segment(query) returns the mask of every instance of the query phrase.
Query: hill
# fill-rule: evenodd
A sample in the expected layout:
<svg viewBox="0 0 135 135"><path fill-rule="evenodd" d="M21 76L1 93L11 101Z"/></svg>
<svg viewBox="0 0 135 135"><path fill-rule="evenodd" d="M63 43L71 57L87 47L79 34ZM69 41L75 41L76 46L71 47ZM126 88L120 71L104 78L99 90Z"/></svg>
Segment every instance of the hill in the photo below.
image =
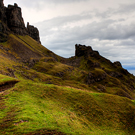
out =
<svg viewBox="0 0 135 135"><path fill-rule="evenodd" d="M41 44L38 29L28 23L26 29L21 13L21 8L16 4L4 8L3 0L0 0L0 134L3 135L78 135L134 135L135 133L135 77L122 67L121 63L117 61L113 63L109 60L100 55L98 51L94 51L90 46L75 44L75 56L70 58L64 58L57 55L43 46Z"/></svg>

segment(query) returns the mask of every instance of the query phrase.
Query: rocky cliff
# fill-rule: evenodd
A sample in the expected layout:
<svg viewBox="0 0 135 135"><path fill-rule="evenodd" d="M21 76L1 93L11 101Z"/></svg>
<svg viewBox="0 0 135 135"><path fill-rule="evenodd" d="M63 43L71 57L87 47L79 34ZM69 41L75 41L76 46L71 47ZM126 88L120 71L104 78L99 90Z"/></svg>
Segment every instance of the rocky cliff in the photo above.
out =
<svg viewBox="0 0 135 135"><path fill-rule="evenodd" d="M15 4L13 5L15 6L9 5L8 4L8 8L6 10L7 24L10 30L16 34L19 35L26 35L27 33L27 31L25 27L24 21L22 17L21 8L17 6L19 5Z"/></svg>
<svg viewBox="0 0 135 135"><path fill-rule="evenodd" d="M98 51L94 51L90 46L80 45L82 44L76 44L75 47L75 56L79 57L84 56L86 57L93 56L91 57L96 56L98 57L99 56L99 52Z"/></svg>
<svg viewBox="0 0 135 135"><path fill-rule="evenodd" d="M4 7L3 0L0 0L0 20L5 22L6 20L6 15L5 14L6 8Z"/></svg>
<svg viewBox="0 0 135 135"><path fill-rule="evenodd" d="M0 42L4 42L6 40L7 34L7 33L12 32L15 34L20 35L27 35L31 36L34 39L40 43L39 33L38 29L33 26L29 25L28 24L27 28L25 27L24 20L23 20L21 8L15 3L14 5L8 5L8 7L4 7L3 0L0 0L0 38L1 36Z"/></svg>
<svg viewBox="0 0 135 135"><path fill-rule="evenodd" d="M40 43L41 43L40 40L39 34L39 30L35 27L31 25L30 26L28 22L27 24L27 29L29 36L30 36L34 39Z"/></svg>

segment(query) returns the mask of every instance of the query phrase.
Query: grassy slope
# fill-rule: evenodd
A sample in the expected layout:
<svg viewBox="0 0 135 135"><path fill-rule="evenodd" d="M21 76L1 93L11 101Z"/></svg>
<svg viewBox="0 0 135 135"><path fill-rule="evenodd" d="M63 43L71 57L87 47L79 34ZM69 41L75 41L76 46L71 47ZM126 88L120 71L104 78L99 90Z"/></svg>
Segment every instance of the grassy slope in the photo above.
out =
<svg viewBox="0 0 135 135"><path fill-rule="evenodd" d="M129 99L115 95L111 95L121 89L118 85L122 86L121 81L109 76L108 76L106 81L110 81L109 82L105 90L111 94L104 93L100 93L96 92L98 86L106 84L105 82L95 83L89 86L84 83L85 74L86 76L89 71L65 65L57 61L63 59L51 52L27 36L23 37L21 36L17 37L11 34L7 43L3 43L2 45L11 49L12 50L12 44L18 42L24 45L30 49L34 52L42 54L41 58L35 65L32 70L22 63L15 62L8 58L10 53L18 59L21 57L14 51L1 51L0 60L1 61L0 66L3 74L7 73L7 67L13 69L16 77L20 81L13 87L1 94L0 95L0 133L3 135L8 134L12 135L13 134L17 135L32 132L37 132L42 129L54 131L61 132L68 134L79 135L87 135L91 134L96 135L103 135L107 134L120 135L135 134L134 128L135 122L135 104L134 100ZM2 82L13 81L16 79L10 77L1 75L0 78L0 84L4 84ZM100 69L96 69L92 71L92 72L98 75L104 72L104 71Z"/></svg>
<svg viewBox="0 0 135 135"><path fill-rule="evenodd" d="M68 88L49 84L34 83L31 81L21 80L15 87L9 90L9 94L5 96L5 103L6 107L0 111L4 114L8 109L7 115L11 115L13 119L9 118L11 125L1 127L0 133L5 134L19 134L30 132L41 129L57 130L65 133L74 134L105 134L127 134L127 132L134 134L135 118L134 119L135 113L135 107L134 102L128 99L117 96L106 94L94 93L90 91L80 90L72 88ZM1 124L7 117L2 115ZM13 108L14 112L10 112ZM14 113L14 116L10 114Z"/></svg>

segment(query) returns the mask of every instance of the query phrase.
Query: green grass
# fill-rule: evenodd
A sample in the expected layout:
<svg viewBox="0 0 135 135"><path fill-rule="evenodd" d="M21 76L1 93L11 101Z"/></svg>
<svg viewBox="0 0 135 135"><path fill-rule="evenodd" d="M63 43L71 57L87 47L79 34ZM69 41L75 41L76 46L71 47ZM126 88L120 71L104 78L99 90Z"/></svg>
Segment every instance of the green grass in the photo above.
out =
<svg viewBox="0 0 135 135"><path fill-rule="evenodd" d="M0 85L5 84L3 83L9 82L18 81L18 80L11 77L0 74Z"/></svg>
<svg viewBox="0 0 135 135"><path fill-rule="evenodd" d="M91 134L95 135L110 134L115 135L119 134L124 135L128 130L132 131L134 127L133 121L128 120L129 109L129 107L133 117L134 114L135 106L132 101L126 98L122 98L118 96L116 96L105 94L95 93L79 89L69 88L60 86L45 84L38 83L34 83L31 81L27 81L23 80L17 84L14 88L10 89L10 93L5 96L5 102L6 106L7 114L13 108L15 108L14 114L15 114L11 126L5 130L5 134L15 134L31 132L41 129L46 129L55 130L75 135L83 135L81 134L87 135ZM5 109L0 111L2 115L6 113ZM129 122L127 129L124 129L127 121ZM127 119L125 121L124 115Z"/></svg>

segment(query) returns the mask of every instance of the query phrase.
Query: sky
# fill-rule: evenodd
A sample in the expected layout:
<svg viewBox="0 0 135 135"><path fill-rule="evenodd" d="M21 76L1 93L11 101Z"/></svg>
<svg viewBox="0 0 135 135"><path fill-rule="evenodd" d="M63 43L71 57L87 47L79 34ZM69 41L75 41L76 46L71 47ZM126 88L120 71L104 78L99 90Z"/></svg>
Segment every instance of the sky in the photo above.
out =
<svg viewBox="0 0 135 135"><path fill-rule="evenodd" d="M22 9L22 13L25 23L29 22L30 24L35 26L39 29L41 41L44 46L60 56L68 58L75 55L75 43L80 44L90 46L95 50L99 51L100 54L113 62L116 61L120 61L124 68L131 70L135 70L135 9L135 0L38 0L34 0L30 1L26 0L4 0L5 5L17 3Z"/></svg>

